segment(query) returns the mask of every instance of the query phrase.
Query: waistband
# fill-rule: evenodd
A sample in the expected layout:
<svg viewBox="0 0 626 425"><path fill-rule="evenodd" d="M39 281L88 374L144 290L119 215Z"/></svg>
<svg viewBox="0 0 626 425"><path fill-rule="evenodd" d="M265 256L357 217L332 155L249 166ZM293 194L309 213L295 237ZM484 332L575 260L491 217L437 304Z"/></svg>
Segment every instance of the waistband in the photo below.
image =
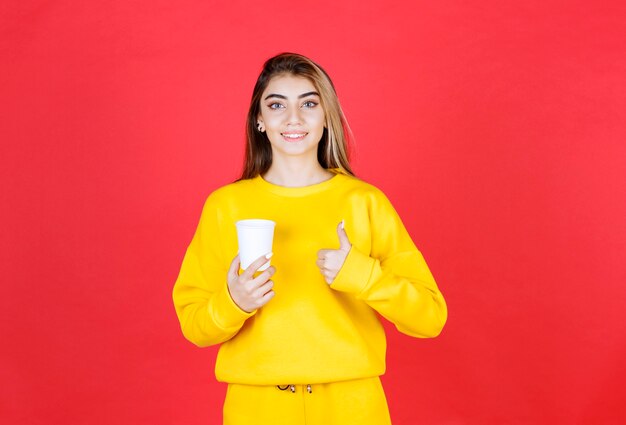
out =
<svg viewBox="0 0 626 425"><path fill-rule="evenodd" d="M292 384L286 384L288 385L284 385L284 389L282 385L277 385L277 387L279 390L284 391L288 389L293 393L297 392L296 391L296 385ZM312 388L311 384L306 384L306 390L308 393L312 393Z"/></svg>

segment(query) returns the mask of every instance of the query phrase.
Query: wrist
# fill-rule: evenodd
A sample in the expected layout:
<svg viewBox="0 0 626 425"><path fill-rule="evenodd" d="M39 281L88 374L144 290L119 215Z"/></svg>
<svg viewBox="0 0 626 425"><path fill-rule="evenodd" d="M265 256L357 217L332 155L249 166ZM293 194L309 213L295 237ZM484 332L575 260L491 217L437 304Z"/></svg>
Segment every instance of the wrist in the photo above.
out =
<svg viewBox="0 0 626 425"><path fill-rule="evenodd" d="M360 251L354 246L352 246L346 257L342 266L331 285L332 288L343 292L349 292L358 295L369 285L371 275L377 261Z"/></svg>

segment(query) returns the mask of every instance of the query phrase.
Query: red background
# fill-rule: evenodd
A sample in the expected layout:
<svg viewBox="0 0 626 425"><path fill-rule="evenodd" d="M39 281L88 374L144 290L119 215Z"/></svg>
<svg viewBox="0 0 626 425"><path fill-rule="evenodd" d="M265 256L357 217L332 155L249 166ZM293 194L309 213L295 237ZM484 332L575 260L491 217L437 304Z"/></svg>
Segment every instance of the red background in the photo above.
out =
<svg viewBox="0 0 626 425"><path fill-rule="evenodd" d="M0 111L2 191L0 421L4 424L219 424L225 387L212 375L217 347L199 349L182 338L171 300L171 290L207 194L236 178L242 164L244 119L254 82L264 60L281 51L299 51L321 64L332 76L356 139L355 172L387 193L427 261L449 305L449 321L439 338L421 341L401 334L388 324L388 371L383 377L394 424L625 424L626 292L626 126L626 9L623 2L543 1L510 2L416 1L345 2L145 1L76 2L12 0L0 5Z"/></svg>

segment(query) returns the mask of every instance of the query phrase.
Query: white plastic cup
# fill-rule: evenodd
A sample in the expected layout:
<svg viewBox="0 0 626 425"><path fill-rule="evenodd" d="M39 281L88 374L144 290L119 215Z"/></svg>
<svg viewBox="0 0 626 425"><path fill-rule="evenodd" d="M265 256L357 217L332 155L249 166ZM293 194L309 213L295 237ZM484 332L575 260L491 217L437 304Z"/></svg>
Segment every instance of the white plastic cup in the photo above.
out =
<svg viewBox="0 0 626 425"><path fill-rule="evenodd" d="M255 260L272 252L274 230L276 222L263 219L247 219L236 222L241 268L245 271ZM257 270L261 271L265 270L271 265L269 260Z"/></svg>

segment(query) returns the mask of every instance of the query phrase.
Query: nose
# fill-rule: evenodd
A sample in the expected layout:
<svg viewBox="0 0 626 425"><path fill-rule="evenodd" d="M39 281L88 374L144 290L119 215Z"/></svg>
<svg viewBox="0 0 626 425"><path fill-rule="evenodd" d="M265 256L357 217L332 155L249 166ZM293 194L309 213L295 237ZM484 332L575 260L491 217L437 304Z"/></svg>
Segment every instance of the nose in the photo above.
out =
<svg viewBox="0 0 626 425"><path fill-rule="evenodd" d="M287 125L297 125L301 124L301 118L299 108L295 107L291 107L293 108L289 108L288 113L286 117L287 121Z"/></svg>

